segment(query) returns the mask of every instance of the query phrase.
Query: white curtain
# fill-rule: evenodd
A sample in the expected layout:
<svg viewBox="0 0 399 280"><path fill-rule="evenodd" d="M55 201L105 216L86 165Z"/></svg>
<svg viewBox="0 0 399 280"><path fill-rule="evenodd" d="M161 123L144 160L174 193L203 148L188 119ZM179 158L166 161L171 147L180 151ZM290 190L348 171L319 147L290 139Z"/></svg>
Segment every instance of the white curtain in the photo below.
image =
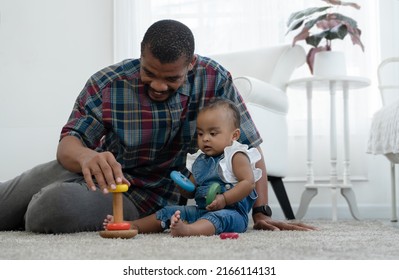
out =
<svg viewBox="0 0 399 280"><path fill-rule="evenodd" d="M114 58L116 62L128 57L139 57L141 40L148 26L158 20L168 18L179 20L191 28L196 39L196 53L203 55L256 48L291 42L295 32L287 34L286 22L291 13L309 7L319 7L327 4L320 0L229 0L114 0L115 22L114 30L115 38ZM373 86L363 90L357 90L350 94L350 116L352 175L367 178L366 156L365 152L371 116L380 105L379 97L376 85L376 68L380 59L378 41L378 1L368 0L358 1L361 10L339 6L338 11L355 19L362 32L362 41L365 46L365 52L362 52L359 46L353 46L349 37L344 40L333 40L332 49L345 51L349 75L369 77ZM306 97L303 91L288 90L290 109L288 116L290 161L296 164L291 164L289 178L304 178L306 154ZM327 177L329 173L329 135L329 99L327 94L314 93L314 129L316 149L324 152L315 154L315 172ZM337 94L337 103L338 145L342 147L342 96ZM306 65L295 73L294 77L310 75ZM300 41L307 51L309 46Z"/></svg>

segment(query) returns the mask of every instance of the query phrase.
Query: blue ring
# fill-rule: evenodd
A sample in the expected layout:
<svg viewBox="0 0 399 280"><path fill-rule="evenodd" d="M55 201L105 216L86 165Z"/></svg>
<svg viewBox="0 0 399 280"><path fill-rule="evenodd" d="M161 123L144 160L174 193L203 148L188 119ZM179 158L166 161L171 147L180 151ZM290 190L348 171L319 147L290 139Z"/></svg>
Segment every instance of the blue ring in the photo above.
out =
<svg viewBox="0 0 399 280"><path fill-rule="evenodd" d="M194 191L195 187L195 185L185 176L179 172L177 171L172 171L170 175L171 179L178 185L185 190L190 192Z"/></svg>

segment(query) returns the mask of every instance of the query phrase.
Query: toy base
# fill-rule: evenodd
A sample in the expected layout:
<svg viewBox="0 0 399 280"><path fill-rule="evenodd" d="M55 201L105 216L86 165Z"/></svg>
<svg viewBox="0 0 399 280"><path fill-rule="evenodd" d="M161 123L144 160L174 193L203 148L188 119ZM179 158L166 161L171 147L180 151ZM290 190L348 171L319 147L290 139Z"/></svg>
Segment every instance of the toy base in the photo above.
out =
<svg viewBox="0 0 399 280"><path fill-rule="evenodd" d="M100 231L99 233L101 237L106 238L118 238L127 239L132 238L138 234L138 230L132 229L128 230L108 230Z"/></svg>

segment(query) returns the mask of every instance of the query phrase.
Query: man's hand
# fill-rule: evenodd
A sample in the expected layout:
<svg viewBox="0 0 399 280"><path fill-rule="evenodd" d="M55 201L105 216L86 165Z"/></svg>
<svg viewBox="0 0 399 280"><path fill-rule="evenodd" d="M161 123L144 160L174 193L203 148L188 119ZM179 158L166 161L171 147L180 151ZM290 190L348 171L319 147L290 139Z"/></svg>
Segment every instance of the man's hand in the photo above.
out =
<svg viewBox="0 0 399 280"><path fill-rule="evenodd" d="M253 215L254 224L253 228L257 230L269 230L273 231L286 230L295 230L302 231L317 230L317 228L312 226L307 225L300 223L291 222L277 221L261 213L255 213L257 214Z"/></svg>
<svg viewBox="0 0 399 280"><path fill-rule="evenodd" d="M100 153L94 152L96 153L90 153L90 155L84 156L81 162L81 167L84 178L87 184L91 190L95 191L96 187L93 178L96 180L99 187L104 193L108 193L108 188L115 189L117 184L121 184L124 183L130 185L130 184L124 176L122 170L120 163L117 162L113 154L109 152L104 152Z"/></svg>
<svg viewBox="0 0 399 280"><path fill-rule="evenodd" d="M82 173L87 184L91 190L95 191L96 187L93 178L98 184L103 193L108 193L108 188L115 189L116 184L126 184L130 186L130 182L127 181L123 174L121 166L116 160L113 154L109 152L100 153L84 146L80 139L73 136L65 136L59 143L57 151L57 159L63 167L72 172L78 173Z"/></svg>

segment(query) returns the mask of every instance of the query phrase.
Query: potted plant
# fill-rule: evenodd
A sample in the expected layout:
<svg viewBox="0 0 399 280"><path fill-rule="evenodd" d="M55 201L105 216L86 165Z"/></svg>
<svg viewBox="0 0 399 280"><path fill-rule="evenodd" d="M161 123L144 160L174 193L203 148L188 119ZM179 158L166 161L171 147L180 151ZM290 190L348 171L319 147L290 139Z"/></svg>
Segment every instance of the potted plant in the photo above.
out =
<svg viewBox="0 0 399 280"><path fill-rule="evenodd" d="M311 73L313 73L313 66L315 54L319 52L332 50L331 44L333 39L340 39L342 40L349 34L353 44L361 46L362 51L364 51L364 47L361 41L361 30L359 29L355 20L339 13L332 11L337 6L349 6L359 10L361 8L358 4L351 2L346 2L334 0L321 0L330 4L329 6L308 8L291 14L287 23L288 29L287 33L296 30L302 26L302 30L293 38L293 45L295 45L297 41L305 40L307 44L312 46L307 55L307 63L310 69ZM321 45L324 39L325 44Z"/></svg>

